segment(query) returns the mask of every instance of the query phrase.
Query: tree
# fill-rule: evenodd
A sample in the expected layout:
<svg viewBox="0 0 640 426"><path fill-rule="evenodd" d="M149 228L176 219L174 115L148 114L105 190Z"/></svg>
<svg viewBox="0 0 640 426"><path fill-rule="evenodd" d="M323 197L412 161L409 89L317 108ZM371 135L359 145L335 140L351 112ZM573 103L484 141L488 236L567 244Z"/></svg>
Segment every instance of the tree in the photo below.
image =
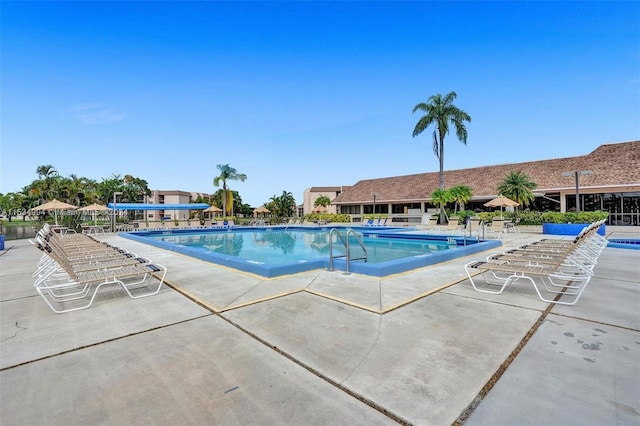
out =
<svg viewBox="0 0 640 426"><path fill-rule="evenodd" d="M321 206L327 207L328 206L331 204L331 201L329 197L324 195L320 195L314 202L314 207Z"/></svg>
<svg viewBox="0 0 640 426"><path fill-rule="evenodd" d="M537 184L531 181L528 175L527 175L521 171L511 171L499 185L497 189L498 193L515 201L522 205L527 205L535 199L535 196L532 191L537 187Z"/></svg>
<svg viewBox="0 0 640 426"><path fill-rule="evenodd" d="M124 180L121 175L112 174L110 178L103 178L101 182L98 183L97 188L97 197L101 203L107 203L114 199L114 193L119 192L123 192Z"/></svg>
<svg viewBox="0 0 640 426"><path fill-rule="evenodd" d="M432 192L431 197L431 202L439 206L441 213L444 212L444 208L448 202L453 201L451 192L448 190L441 189L437 189ZM445 221L444 215L441 215L440 222L442 225Z"/></svg>
<svg viewBox="0 0 640 426"><path fill-rule="evenodd" d="M244 182L248 177L244 174L238 173L236 169L226 164L222 165L218 164L217 167L220 172L220 175L216 176L213 181L213 185L218 187L221 181L222 182L223 196L223 208L224 214L231 214L233 203L233 197L232 193L228 191L227 181L232 180L238 180Z"/></svg>
<svg viewBox="0 0 640 426"><path fill-rule="evenodd" d="M277 196L275 195L271 197L267 207L275 216L280 217L286 217L293 216L295 209L296 204L294 196L291 192L283 191L281 196Z"/></svg>
<svg viewBox="0 0 640 426"><path fill-rule="evenodd" d="M71 204L78 206L80 206L81 202L84 198L84 194L83 189L85 186L84 178L79 178L76 174L72 174L67 178L61 178L60 183L60 188L61 195L60 199Z"/></svg>
<svg viewBox="0 0 640 426"><path fill-rule="evenodd" d="M123 181L124 185L123 189L123 202L137 203L143 201L145 195L149 197L152 193L148 187L148 183L146 180L129 175L125 175Z"/></svg>
<svg viewBox="0 0 640 426"><path fill-rule="evenodd" d="M58 197L57 191L58 187L57 182L59 178L59 174L53 165L42 165L37 167L36 172L38 175L38 179L37 191L33 191L35 195L37 193L40 201L49 200Z"/></svg>
<svg viewBox="0 0 640 426"><path fill-rule="evenodd" d="M57 171L53 165L42 165L37 167L36 172L38 176L39 179L44 179L53 177L58 176L58 172Z"/></svg>
<svg viewBox="0 0 640 426"><path fill-rule="evenodd" d="M241 213L245 215L251 215L253 210L251 207L243 203L238 191L228 190L231 196L227 198L231 198L233 203L231 210L235 213L233 214ZM221 188L211 195L210 199L207 201L213 205L218 206L222 206L224 198L224 191Z"/></svg>
<svg viewBox="0 0 640 426"><path fill-rule="evenodd" d="M464 111L455 106L453 102L457 97L456 93L452 91L443 98L441 94L432 95L425 104L424 102L418 104L414 107L413 112L420 111L426 113L418 121L413 131L413 137L418 136L432 124L436 127L433 133L433 152L439 160L439 189L444 191L444 141L445 137L449 132L449 121L455 126L456 135L461 142L466 145L467 141L467 131L464 122L471 122L471 117ZM440 211L441 221L444 222L444 207L442 206Z"/></svg>
<svg viewBox="0 0 640 426"><path fill-rule="evenodd" d="M456 203L454 210L454 214L456 214L459 205L461 210L463 209L463 205L472 198L472 193L471 188L465 185L459 185L449 189L451 200Z"/></svg>
<svg viewBox="0 0 640 426"><path fill-rule="evenodd" d="M22 194L10 192L4 195L0 194L0 210L2 210L10 223L12 220L12 216L16 216L20 209L21 209L24 198Z"/></svg>

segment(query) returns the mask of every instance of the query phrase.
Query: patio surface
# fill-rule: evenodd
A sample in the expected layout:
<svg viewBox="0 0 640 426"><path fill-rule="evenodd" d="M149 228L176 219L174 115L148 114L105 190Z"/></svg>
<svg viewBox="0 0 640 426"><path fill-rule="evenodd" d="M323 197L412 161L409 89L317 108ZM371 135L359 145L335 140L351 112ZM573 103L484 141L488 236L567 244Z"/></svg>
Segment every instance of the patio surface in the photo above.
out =
<svg viewBox="0 0 640 426"><path fill-rule="evenodd" d="M462 266L472 260L548 236L529 233L509 234L499 249L383 279L323 270L269 279L242 273L113 235L100 238L168 267L167 283L157 296L131 300L118 287L103 292L90 309L55 315L33 289L32 273L41 254L25 240L8 241L0 259L0 421L1 425L148 424L293 425L340 424L521 425L525 424L640 425L640 250L605 248L595 269L595 275L576 306L557 306L541 302L530 286L513 286L499 296L474 292ZM640 229L607 229L609 238L640 238Z"/></svg>

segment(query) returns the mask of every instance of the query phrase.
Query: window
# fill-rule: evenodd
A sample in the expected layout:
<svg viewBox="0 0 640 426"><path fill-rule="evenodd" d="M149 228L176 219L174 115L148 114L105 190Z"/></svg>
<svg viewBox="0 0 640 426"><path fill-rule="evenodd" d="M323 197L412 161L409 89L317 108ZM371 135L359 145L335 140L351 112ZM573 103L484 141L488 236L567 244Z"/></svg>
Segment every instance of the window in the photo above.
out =
<svg viewBox="0 0 640 426"><path fill-rule="evenodd" d="M601 198L602 200L601 194L586 194L581 196L581 200L582 206L581 210L586 211L594 211L602 209L601 202Z"/></svg>
<svg viewBox="0 0 640 426"><path fill-rule="evenodd" d="M621 213L622 203L622 197L620 193L604 193L603 196L603 200L602 207L603 211L606 211L610 213Z"/></svg>
<svg viewBox="0 0 640 426"><path fill-rule="evenodd" d="M545 194L545 197L537 197L534 201L529 209L543 212L548 211L560 211L560 193L553 193L551 194ZM551 201L555 199L557 201Z"/></svg>
<svg viewBox="0 0 640 426"><path fill-rule="evenodd" d="M358 205L343 205L341 206L340 207L340 213L343 214L360 214L360 206Z"/></svg>
<svg viewBox="0 0 640 426"><path fill-rule="evenodd" d="M392 207L392 213L395 214L407 214L409 210L416 209L421 209L421 203L405 203L401 204L393 204Z"/></svg>
<svg viewBox="0 0 640 426"><path fill-rule="evenodd" d="M623 193L623 213L640 213L640 192L634 192L630 193Z"/></svg>

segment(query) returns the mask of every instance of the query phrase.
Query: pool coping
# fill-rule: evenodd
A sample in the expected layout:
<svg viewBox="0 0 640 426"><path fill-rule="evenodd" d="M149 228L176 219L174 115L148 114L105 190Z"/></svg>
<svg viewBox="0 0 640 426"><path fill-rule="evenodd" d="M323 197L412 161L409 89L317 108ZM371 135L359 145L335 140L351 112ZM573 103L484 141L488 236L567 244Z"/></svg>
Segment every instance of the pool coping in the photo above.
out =
<svg viewBox="0 0 640 426"><path fill-rule="evenodd" d="M640 239L635 239L615 238L617 239L612 239L608 241L607 247L634 250L640 250Z"/></svg>

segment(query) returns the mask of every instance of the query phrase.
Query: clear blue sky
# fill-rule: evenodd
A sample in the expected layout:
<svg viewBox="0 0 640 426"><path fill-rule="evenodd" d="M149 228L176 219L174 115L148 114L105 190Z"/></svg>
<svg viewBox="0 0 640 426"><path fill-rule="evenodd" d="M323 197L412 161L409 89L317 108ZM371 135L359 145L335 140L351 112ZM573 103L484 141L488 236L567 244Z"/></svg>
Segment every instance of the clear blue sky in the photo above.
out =
<svg viewBox="0 0 640 426"><path fill-rule="evenodd" d="M246 203L256 206L289 190L300 204L305 187L351 185L362 179L438 171L438 162L431 148L432 127L415 139L410 135L420 115L411 113L414 106L436 93L458 92L456 105L472 116L467 147L458 142L453 131L445 141L445 169L454 169L588 154L600 144L640 139L640 2L75 2L1 2L1 157L0 192L18 191L36 179L36 167L51 163L63 177L73 174L98 180L125 173L147 180L151 189L215 192L212 182L218 171L215 165L227 163L249 177L245 182L229 182Z"/></svg>

